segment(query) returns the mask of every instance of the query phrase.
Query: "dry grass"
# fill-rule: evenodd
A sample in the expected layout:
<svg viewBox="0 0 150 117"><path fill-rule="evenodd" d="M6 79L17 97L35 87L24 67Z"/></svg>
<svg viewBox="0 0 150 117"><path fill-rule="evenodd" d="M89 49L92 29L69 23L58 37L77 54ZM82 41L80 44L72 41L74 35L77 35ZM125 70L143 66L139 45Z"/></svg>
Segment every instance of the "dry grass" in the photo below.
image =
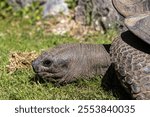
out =
<svg viewBox="0 0 150 117"><path fill-rule="evenodd" d="M8 73L12 74L13 73L17 70L20 69L26 68L30 68L31 66L31 62L39 55L34 51L30 52L11 52L9 55L9 64L6 66L7 68Z"/></svg>

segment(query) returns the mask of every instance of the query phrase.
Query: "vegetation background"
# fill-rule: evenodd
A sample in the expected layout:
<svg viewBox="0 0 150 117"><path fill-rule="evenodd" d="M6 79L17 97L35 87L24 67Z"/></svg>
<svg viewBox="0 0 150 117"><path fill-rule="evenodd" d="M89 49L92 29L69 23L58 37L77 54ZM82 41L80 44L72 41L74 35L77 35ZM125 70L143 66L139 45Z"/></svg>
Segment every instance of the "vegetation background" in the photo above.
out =
<svg viewBox="0 0 150 117"><path fill-rule="evenodd" d="M14 11L11 6L9 6L5 0L0 1L0 99L3 100L43 100L59 100L57 99L65 100L90 100L113 99L119 99L119 96L114 94L111 90L109 91L104 90L101 86L101 77L96 77L90 80L80 80L74 83L69 84L65 86L57 87L50 83L44 83L36 82L32 80L34 77L34 73L30 65L27 67L16 68L13 72L10 72L8 68L12 58L16 55L15 54L24 56L23 52L24 53L33 53L40 54L41 51L51 48L59 44L66 43L78 43L82 41L73 37L67 34L62 35L58 35L51 33L45 32L44 24L45 20L41 16L42 7L37 9L38 4L34 4L29 7L26 7L18 11ZM96 33L93 35L88 35L81 43L93 43L100 44L111 43L113 38L117 35L115 29L110 29L104 34ZM70 9L74 9L75 5L75 0L67 0ZM46 19L47 22L50 19Z"/></svg>

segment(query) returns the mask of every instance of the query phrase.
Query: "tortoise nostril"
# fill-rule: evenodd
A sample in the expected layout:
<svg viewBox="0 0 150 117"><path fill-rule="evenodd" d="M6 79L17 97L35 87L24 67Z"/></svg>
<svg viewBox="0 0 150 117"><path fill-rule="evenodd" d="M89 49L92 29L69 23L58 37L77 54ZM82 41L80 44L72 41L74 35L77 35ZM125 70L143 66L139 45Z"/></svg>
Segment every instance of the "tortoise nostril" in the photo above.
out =
<svg viewBox="0 0 150 117"><path fill-rule="evenodd" d="M52 63L53 62L49 60L45 60L44 62L43 60L43 66L46 67L50 67Z"/></svg>

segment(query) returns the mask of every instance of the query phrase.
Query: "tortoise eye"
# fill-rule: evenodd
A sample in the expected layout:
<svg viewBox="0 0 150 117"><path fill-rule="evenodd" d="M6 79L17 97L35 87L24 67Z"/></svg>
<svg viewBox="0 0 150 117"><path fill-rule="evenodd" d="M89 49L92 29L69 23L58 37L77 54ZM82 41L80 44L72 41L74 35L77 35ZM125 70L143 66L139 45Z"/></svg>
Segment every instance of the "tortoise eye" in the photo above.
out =
<svg viewBox="0 0 150 117"><path fill-rule="evenodd" d="M48 60L44 60L46 61L43 61L43 65L44 67L48 67L51 66L52 62L53 61Z"/></svg>

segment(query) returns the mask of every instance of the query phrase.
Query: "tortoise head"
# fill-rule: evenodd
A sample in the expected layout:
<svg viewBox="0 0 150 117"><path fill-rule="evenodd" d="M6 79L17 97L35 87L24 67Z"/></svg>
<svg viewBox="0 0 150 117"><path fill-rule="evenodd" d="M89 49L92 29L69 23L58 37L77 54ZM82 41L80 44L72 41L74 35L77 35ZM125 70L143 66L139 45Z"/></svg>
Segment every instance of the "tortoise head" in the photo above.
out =
<svg viewBox="0 0 150 117"><path fill-rule="evenodd" d="M65 58L59 56L55 56L48 52L43 52L41 55L32 62L32 67L37 76L43 79L54 82L60 78L61 78L65 75L68 70L69 60Z"/></svg>
<svg viewBox="0 0 150 117"><path fill-rule="evenodd" d="M114 6L119 13L125 17L132 16L136 14L139 14L144 13L148 11L150 11L150 0L112 0Z"/></svg>

